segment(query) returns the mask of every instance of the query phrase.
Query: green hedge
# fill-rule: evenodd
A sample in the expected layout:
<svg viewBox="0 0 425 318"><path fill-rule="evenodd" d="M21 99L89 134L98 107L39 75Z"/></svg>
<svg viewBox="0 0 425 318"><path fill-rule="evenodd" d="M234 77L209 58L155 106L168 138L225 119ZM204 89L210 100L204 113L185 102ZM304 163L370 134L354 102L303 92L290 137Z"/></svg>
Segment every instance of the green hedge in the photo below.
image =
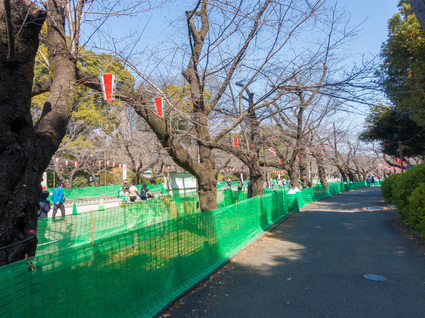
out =
<svg viewBox="0 0 425 318"><path fill-rule="evenodd" d="M388 177L382 182L381 187L382 195L385 200L392 203L392 192L393 192L392 188L395 181L399 174L395 174Z"/></svg>
<svg viewBox="0 0 425 318"><path fill-rule="evenodd" d="M425 164L422 164L406 171L406 172L389 177L382 183L382 192L384 199L392 203L396 207L398 214L404 223L415 229L423 236L425 236Z"/></svg>

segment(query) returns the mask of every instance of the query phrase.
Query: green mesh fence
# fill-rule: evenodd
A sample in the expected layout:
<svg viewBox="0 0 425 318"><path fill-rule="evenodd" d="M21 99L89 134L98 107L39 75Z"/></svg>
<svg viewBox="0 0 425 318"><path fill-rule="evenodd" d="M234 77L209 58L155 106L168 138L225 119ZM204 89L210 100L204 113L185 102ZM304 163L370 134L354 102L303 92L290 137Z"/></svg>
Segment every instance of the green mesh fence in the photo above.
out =
<svg viewBox="0 0 425 318"><path fill-rule="evenodd" d="M64 194L66 198L71 200L76 199L86 198L93 197L118 196L122 185L112 185L95 187L91 187L70 189L64 189ZM146 185L150 192L160 192L163 188L164 184L158 184L156 185ZM46 189L50 192L53 192L53 188ZM140 186L136 186L139 188L140 190Z"/></svg>
<svg viewBox="0 0 425 318"><path fill-rule="evenodd" d="M151 317L161 310L164 306L210 273L265 230L291 211L297 210L304 199L313 200L344 191L344 185L332 184L325 189L318 187L295 194L288 195L286 189L276 189L261 196L239 201L241 193L236 194L223 191L223 202L238 202L215 210L201 213L193 213L194 200L190 201L188 196L176 198L177 206L172 207L173 201L166 203L167 198L146 203L129 205L114 209L64 217L55 221L43 219L39 222L38 235L40 242L35 256L0 268L0 317ZM353 188L365 185L359 184L346 186Z"/></svg>

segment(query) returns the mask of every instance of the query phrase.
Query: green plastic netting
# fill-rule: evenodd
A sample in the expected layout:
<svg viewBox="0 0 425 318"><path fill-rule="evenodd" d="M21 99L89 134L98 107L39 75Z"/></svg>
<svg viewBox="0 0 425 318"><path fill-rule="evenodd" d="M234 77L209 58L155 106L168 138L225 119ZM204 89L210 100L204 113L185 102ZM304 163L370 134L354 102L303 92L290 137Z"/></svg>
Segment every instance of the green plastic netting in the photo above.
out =
<svg viewBox="0 0 425 318"><path fill-rule="evenodd" d="M123 185L109 185L107 186L91 187L68 189L64 189L64 196L68 199L72 200L74 199L78 199L94 197L119 196L120 190ZM158 184L156 185L146 185L150 192L161 192L164 186L163 184ZM46 189L50 192L53 192L53 188ZM136 186L139 188L141 186Z"/></svg>
<svg viewBox="0 0 425 318"><path fill-rule="evenodd" d="M240 200L243 193L223 191L221 205L226 201L231 204L212 211L197 213L194 208L195 198L188 196L170 199L168 209L162 200L94 212L68 216L56 220L42 219L39 223L38 234L40 243L35 257L5 266L0 268L0 317L151 317L179 295L201 280L265 230L278 221L290 211L298 210L299 206L306 202L365 185L361 182L347 185L333 184L325 188L317 187L304 189L300 194L288 195L286 189L277 189L247 200Z"/></svg>

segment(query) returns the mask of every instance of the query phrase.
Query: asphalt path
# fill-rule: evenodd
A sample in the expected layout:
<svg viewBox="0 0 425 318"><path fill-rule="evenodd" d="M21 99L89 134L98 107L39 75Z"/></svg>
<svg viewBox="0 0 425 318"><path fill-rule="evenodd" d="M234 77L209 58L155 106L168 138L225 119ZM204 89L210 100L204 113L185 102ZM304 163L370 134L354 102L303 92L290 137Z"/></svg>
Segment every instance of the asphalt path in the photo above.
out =
<svg viewBox="0 0 425 318"><path fill-rule="evenodd" d="M384 210L387 206L381 196L380 187L370 187L344 193L309 204L234 258L225 266L199 286L162 313L161 317L335 317L421 317L425 317L425 256L422 244L401 227L393 210Z"/></svg>
<svg viewBox="0 0 425 318"><path fill-rule="evenodd" d="M102 202L98 199L87 202L80 202L76 203L77 214L87 212L94 211L98 211L101 204L102 204L104 209L108 208L117 207L119 206L120 202L122 202L122 199L116 199L102 200ZM66 202L65 207L65 214L67 215L72 214L73 210L73 201L69 199L69 202ZM52 208L48 215L50 217L52 214L53 206ZM60 211L58 211L56 215L60 215Z"/></svg>

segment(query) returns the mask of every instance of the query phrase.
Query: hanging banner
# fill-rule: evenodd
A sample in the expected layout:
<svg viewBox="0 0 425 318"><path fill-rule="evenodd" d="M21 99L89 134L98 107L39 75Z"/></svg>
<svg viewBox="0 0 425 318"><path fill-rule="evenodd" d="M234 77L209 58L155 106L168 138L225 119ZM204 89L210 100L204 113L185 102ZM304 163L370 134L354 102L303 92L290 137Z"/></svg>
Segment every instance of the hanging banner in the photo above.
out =
<svg viewBox="0 0 425 318"><path fill-rule="evenodd" d="M238 140L238 138L236 137L234 138L233 139L233 143L235 148L237 148Z"/></svg>
<svg viewBox="0 0 425 318"><path fill-rule="evenodd" d="M394 158L396 165L400 166L401 164L401 159L394 156ZM407 166L407 163L403 161L403 165L404 167Z"/></svg>
<svg viewBox="0 0 425 318"><path fill-rule="evenodd" d="M398 165L402 164L401 163L401 159L397 158L394 156L395 163Z"/></svg>
<svg viewBox="0 0 425 318"><path fill-rule="evenodd" d="M102 74L100 77L101 84L104 98L105 103L106 102L113 102L115 97L115 91L117 82L117 78L115 75L111 74Z"/></svg>
<svg viewBox="0 0 425 318"><path fill-rule="evenodd" d="M162 117L163 115L163 98L159 97L155 97L154 100L154 104L155 104L158 115Z"/></svg>
<svg viewBox="0 0 425 318"><path fill-rule="evenodd" d="M276 152L271 146L268 150L268 152L269 152L274 155L276 156Z"/></svg>

